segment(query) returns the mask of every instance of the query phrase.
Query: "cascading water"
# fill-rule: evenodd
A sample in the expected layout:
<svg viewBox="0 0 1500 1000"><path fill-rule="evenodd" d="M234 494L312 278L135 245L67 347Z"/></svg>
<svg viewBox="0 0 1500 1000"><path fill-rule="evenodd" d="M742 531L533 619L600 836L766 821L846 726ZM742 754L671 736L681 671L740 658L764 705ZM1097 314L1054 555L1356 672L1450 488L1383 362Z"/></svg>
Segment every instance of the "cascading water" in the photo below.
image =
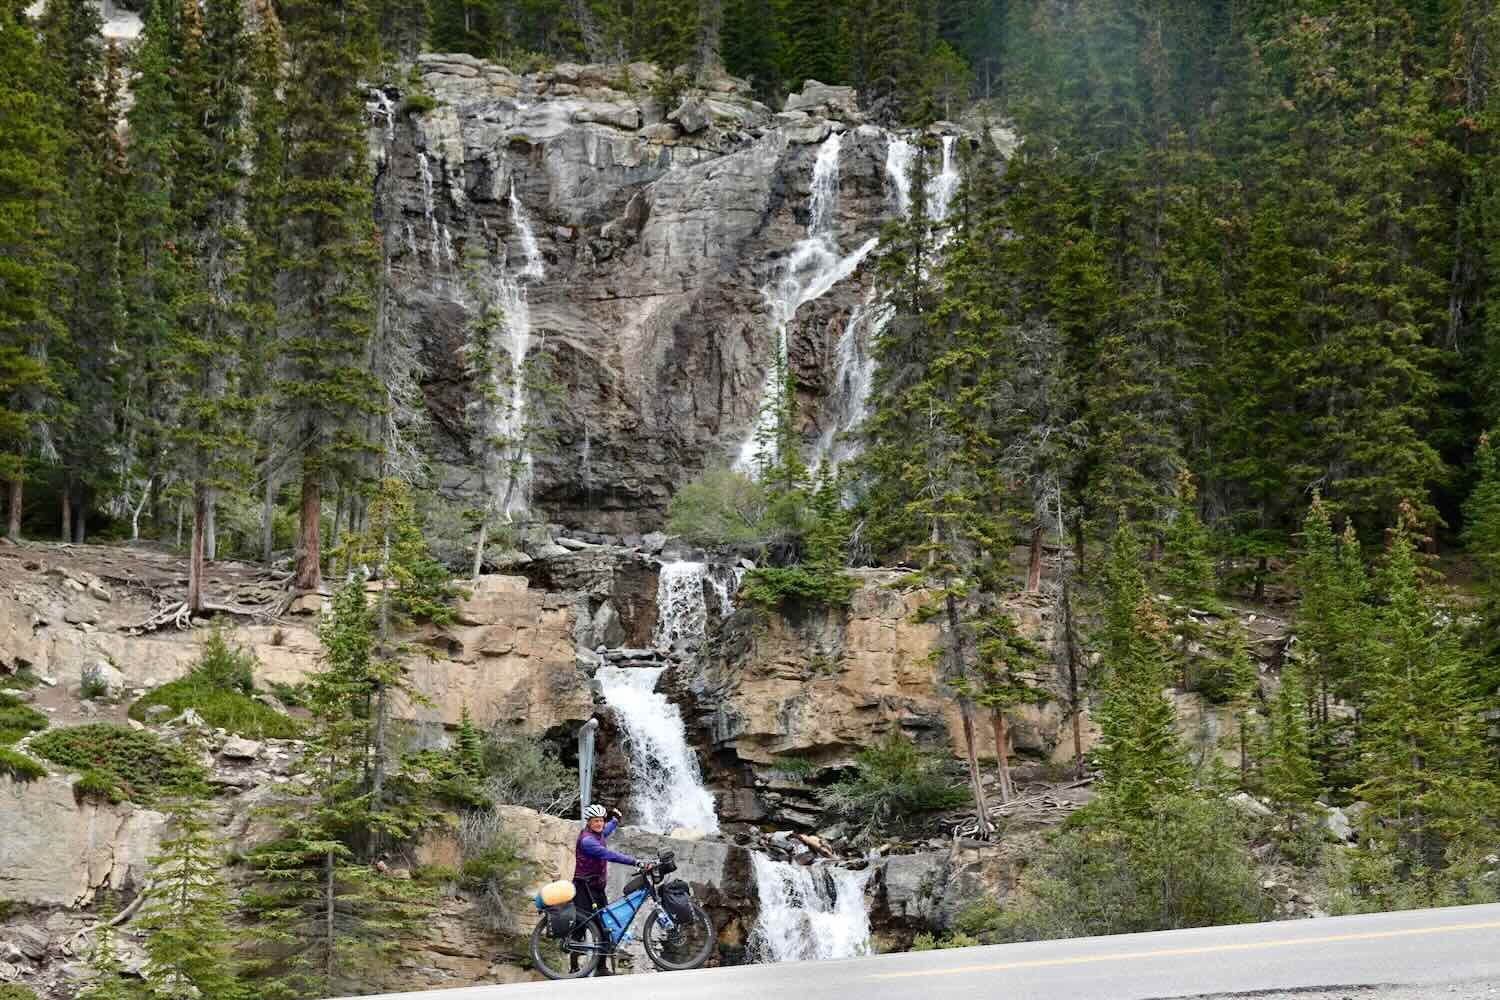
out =
<svg viewBox="0 0 1500 1000"><path fill-rule="evenodd" d="M682 827L706 834L719 832L714 800L704 785L695 752L688 742L685 724L678 708L654 688L665 668L601 666L595 675L606 703L613 711L624 736L637 826L652 832L667 833Z"/></svg>
<svg viewBox="0 0 1500 1000"><path fill-rule="evenodd" d="M693 561L675 561L664 563L659 569L657 599L657 619L653 639L658 648L672 650L682 647L694 650L707 636L709 622L705 586L715 595L718 606L715 610L721 618L727 618L734 610L733 599L742 575L739 569Z"/></svg>
<svg viewBox="0 0 1500 1000"><path fill-rule="evenodd" d="M851 958L870 954L870 923L863 892L870 873L830 865L806 866L775 861L757 851L752 857L760 913L750 939L750 952L765 962Z"/></svg>
<svg viewBox="0 0 1500 1000"><path fill-rule="evenodd" d="M527 392L525 365L531 341L531 322L527 287L545 275L542 257L529 220L512 184L510 195L512 225L521 249L521 260L518 267L512 267L509 259L497 272L494 285L496 302L501 312L510 378L500 394L505 403L496 409L494 435L506 452L504 492L497 499L496 508L508 516L521 512L529 507L533 460L526 438L526 414Z"/></svg>
<svg viewBox="0 0 1500 1000"><path fill-rule="evenodd" d="M879 293L872 292L865 302L852 312L836 346L834 390L825 405L828 416L815 450L813 464L816 469L828 461L837 467L859 453L851 434L868 415L868 400L875 373L874 346L896 311ZM948 217L961 180L956 154L957 136L942 136L940 169L928 178L924 187L926 218L938 224ZM911 169L918 150L913 144L899 137L892 137L887 146L885 173L899 213L904 218L912 209ZM948 239L947 231L939 231L935 242L939 250Z"/></svg>
<svg viewBox="0 0 1500 1000"><path fill-rule="evenodd" d="M808 235L795 245L779 277L761 289L772 323L776 353L762 390L760 410L749 434L740 447L735 467L745 472L755 472L762 462L775 459L773 434L777 417L771 404L782 393L779 378L787 363L789 325L800 307L817 299L851 274L879 242L872 238L848 255L840 254L836 239L836 221L840 175L841 133L833 133L822 143L813 168Z"/></svg>
<svg viewBox="0 0 1500 1000"><path fill-rule="evenodd" d="M439 271L441 266L441 238L439 224L435 217L434 180L426 152L418 152L417 156L420 179L423 191L424 216L430 233L430 241L429 256L434 272Z"/></svg>

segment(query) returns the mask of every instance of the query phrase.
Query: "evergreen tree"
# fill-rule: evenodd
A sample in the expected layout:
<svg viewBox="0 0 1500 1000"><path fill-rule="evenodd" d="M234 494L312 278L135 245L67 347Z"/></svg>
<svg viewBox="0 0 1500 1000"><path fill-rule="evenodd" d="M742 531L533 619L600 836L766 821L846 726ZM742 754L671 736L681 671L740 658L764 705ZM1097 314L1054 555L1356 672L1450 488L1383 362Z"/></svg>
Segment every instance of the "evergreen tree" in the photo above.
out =
<svg viewBox="0 0 1500 1000"><path fill-rule="evenodd" d="M1468 684L1466 658L1452 614L1422 584L1410 529L1412 509L1406 507L1392 534L1380 582L1385 601L1377 625L1382 644L1377 664L1364 681L1368 688L1362 737L1364 779L1353 792L1371 803L1378 821L1369 832L1412 868L1434 873L1459 853L1489 842L1500 798L1492 753L1488 751L1480 708Z"/></svg>
<svg viewBox="0 0 1500 1000"><path fill-rule="evenodd" d="M379 409L385 394L370 370L368 355L374 312L373 294L378 243L371 216L371 191L365 145L361 83L375 53L372 17L366 0L291 0L280 8L291 58L285 85L286 149L281 202L280 267L276 289L278 316L277 403L300 468L300 540L294 584L298 591L318 591L322 572L321 520L323 488L331 476L352 476L370 449L365 418Z"/></svg>
<svg viewBox="0 0 1500 1000"><path fill-rule="evenodd" d="M49 442L47 416L55 413L59 388L52 375L49 352L58 348L61 331L53 318L49 286L57 277L52 244L44 228L45 204L54 203L60 191L55 183L57 148L54 119L50 112L41 45L21 3L0 2L0 117L6 124L0 132L0 480L7 484L7 538L20 540L25 484L36 458L45 457Z"/></svg>
<svg viewBox="0 0 1500 1000"><path fill-rule="evenodd" d="M338 590L320 628L324 663L308 682L307 703L312 716L307 748L299 765L298 780L305 797L289 805L280 815L283 837L253 853L259 884L249 903L259 918L259 929L277 955L260 995L276 1000L355 992L373 981L398 950L400 936L414 932L429 909L427 891L420 885L387 876L368 853L370 845L411 834L410 817L379 807L372 796L373 701L385 668L371 662L377 638L363 583L355 579Z"/></svg>
<svg viewBox="0 0 1500 1000"><path fill-rule="evenodd" d="M1313 757L1309 722L1310 710L1306 681L1295 661L1288 661L1281 671L1280 685L1270 704L1260 781L1265 795L1284 810L1296 810L1307 806L1317 794L1319 782Z"/></svg>
<svg viewBox="0 0 1500 1000"><path fill-rule="evenodd" d="M238 936L227 923L237 912L236 900L222 878L223 856L222 843L213 837L203 814L203 803L194 797L174 802L169 811L173 832L162 841L160 853L151 859L152 870L141 915L135 925L146 932L147 963L144 972L155 999L212 997L234 1000L250 995L241 975L243 967L233 951Z"/></svg>
<svg viewBox="0 0 1500 1000"><path fill-rule="evenodd" d="M1493 700L1500 692L1500 463L1489 435L1481 435L1475 454L1474 470L1476 482L1464 508L1464 541L1476 566L1481 598L1478 622L1472 637L1477 650L1474 692L1478 697Z"/></svg>
<svg viewBox="0 0 1500 1000"><path fill-rule="evenodd" d="M1179 474L1174 509L1164 534L1163 557L1159 570L1161 581L1173 596L1194 608L1215 611L1221 607L1217 594L1216 575L1210 550L1211 543L1196 510L1197 491L1190 474L1185 471Z"/></svg>
<svg viewBox="0 0 1500 1000"><path fill-rule="evenodd" d="M1162 693L1168 682L1168 661L1163 642L1165 624L1152 605L1142 576L1140 547L1128 524L1122 524L1113 536L1101 577L1105 601L1098 641L1105 671L1098 717L1100 739L1092 758L1108 808L1126 817L1145 817L1158 797L1185 794L1190 786L1185 751L1173 728L1175 709Z"/></svg>

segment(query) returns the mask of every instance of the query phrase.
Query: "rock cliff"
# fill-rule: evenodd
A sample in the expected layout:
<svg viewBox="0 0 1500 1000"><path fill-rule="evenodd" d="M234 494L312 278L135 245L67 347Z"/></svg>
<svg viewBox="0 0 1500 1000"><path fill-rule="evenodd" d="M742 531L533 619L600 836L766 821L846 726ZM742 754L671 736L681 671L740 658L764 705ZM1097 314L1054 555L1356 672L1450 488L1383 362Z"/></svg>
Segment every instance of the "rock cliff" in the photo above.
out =
<svg viewBox="0 0 1500 1000"><path fill-rule="evenodd" d="M656 527L674 488L708 464L730 461L752 428L778 344L770 298L761 291L803 263L788 258L811 224L811 185L821 142L839 133L836 186L827 222L831 245L849 255L873 237L897 208L900 184L887 169L896 135L861 122L849 90L812 84L779 115L750 98L743 83L731 79L666 100L654 66L561 66L524 77L464 55L421 56L410 81L372 91L370 140L378 168L378 209L392 291L384 319L409 335L426 369L422 387L447 494L471 503L504 490L480 453L486 433L474 417L482 383L467 349L472 321L492 301L507 312L501 369L523 354L551 383L512 403L546 431L528 459L534 507L571 526L620 533ZM809 440L826 431L834 416L827 405L840 333L872 288L867 266L858 268L797 308L787 350L802 393Z"/></svg>

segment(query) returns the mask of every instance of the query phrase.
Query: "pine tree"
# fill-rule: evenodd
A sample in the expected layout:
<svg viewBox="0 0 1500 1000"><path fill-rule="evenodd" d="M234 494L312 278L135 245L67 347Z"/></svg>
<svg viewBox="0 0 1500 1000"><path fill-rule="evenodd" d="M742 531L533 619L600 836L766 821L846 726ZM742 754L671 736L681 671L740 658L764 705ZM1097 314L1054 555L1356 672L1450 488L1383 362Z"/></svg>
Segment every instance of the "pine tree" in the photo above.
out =
<svg viewBox="0 0 1500 1000"><path fill-rule="evenodd" d="M361 83L374 55L374 30L366 0L292 0L280 8L291 58L285 85L286 148L281 205L281 265L276 289L279 341L277 404L300 465L300 540L294 584L298 591L317 592L322 578L321 518L323 486L332 476L352 476L372 446L365 434L367 417L379 409L385 393L369 369L368 352L374 314L373 297L378 240L371 217L371 194L364 134Z"/></svg>
<svg viewBox="0 0 1500 1000"><path fill-rule="evenodd" d="M1175 710L1162 692L1168 682L1168 660L1163 643L1165 625L1152 605L1141 571L1141 551L1129 523L1122 523L1113 536L1101 577L1105 600L1098 640L1105 673L1097 719L1101 736L1092 758L1108 808L1126 817L1145 817L1158 797L1186 793L1190 785L1185 751L1174 730Z"/></svg>
<svg viewBox="0 0 1500 1000"><path fill-rule="evenodd" d="M1482 602L1479 609L1479 620L1471 640L1477 647L1474 693L1481 698L1493 700L1500 695L1500 463L1488 433L1480 437L1475 453L1474 470L1476 482L1464 508L1464 541L1475 563Z"/></svg>
<svg viewBox="0 0 1500 1000"><path fill-rule="evenodd" d="M260 994L272 1000L289 1000L355 992L373 981L398 950L400 936L414 932L429 909L429 893L420 885L387 876L368 853L370 844L410 834L409 818L375 806L372 794L373 707L382 669L371 664L377 638L363 583L355 579L338 590L320 628L324 663L309 680L307 702L312 718L307 747L298 769L299 786L306 796L280 812L283 837L253 853L259 886L249 902L259 919L259 930L277 954Z"/></svg>
<svg viewBox="0 0 1500 1000"><path fill-rule="evenodd" d="M1007 714L1023 707L1043 704L1051 697L1041 682L1044 658L1036 646L1021 635L1013 618L1002 609L996 608L979 618L974 625L977 655L975 677L969 692L975 704L991 713L996 754L1000 800L1003 805L1014 797L1014 786L1009 765L1010 743Z"/></svg>
<svg viewBox="0 0 1500 1000"><path fill-rule="evenodd" d="M107 902L100 909L100 919L93 931L93 945L88 958L93 972L86 985L78 994L79 1000L154 1000L148 988L137 979L126 976L116 946L116 934L113 924L114 906Z"/></svg>
<svg viewBox="0 0 1500 1000"><path fill-rule="evenodd" d="M1217 596L1216 574L1210 549L1211 541L1197 513L1196 504L1197 491L1190 474L1185 471L1179 473L1174 507L1164 534L1163 557L1159 570L1162 582L1173 596L1194 608L1217 611L1221 606Z"/></svg>
<svg viewBox="0 0 1500 1000"><path fill-rule="evenodd" d="M1280 684L1269 708L1260 779L1266 796L1286 811L1306 807L1317 794L1319 782L1313 757L1309 720L1311 708L1305 679L1295 661L1288 661L1281 671Z"/></svg>
<svg viewBox="0 0 1500 1000"><path fill-rule="evenodd" d="M242 978L242 965L235 955L236 934L227 923L237 912L236 902L222 875L224 860L222 843L212 836L201 799L187 798L174 802L169 810L173 832L162 841L160 853L151 859L152 869L137 927L146 932L147 963L144 971L154 998L178 1000L206 997L234 1000L251 996Z"/></svg>
<svg viewBox="0 0 1500 1000"><path fill-rule="evenodd" d="M1362 742L1364 779L1354 792L1371 803L1380 822L1370 830L1409 865L1431 872L1439 869L1458 852L1485 844L1500 801L1493 756L1486 747L1484 721L1467 682L1466 658L1452 614L1422 585L1411 532L1413 510L1405 508L1392 533L1380 582L1385 599L1377 627L1382 641L1380 658L1368 677Z"/></svg>
<svg viewBox="0 0 1500 1000"><path fill-rule="evenodd" d="M202 582L209 543L210 514L216 494L239 488L248 479L254 444L248 430L253 410L242 394L249 313L245 293L247 233L241 224L246 196L246 110L243 97L248 81L249 52L240 3L230 0L187 1L179 14L180 48L176 71L181 121L177 168L174 175L182 265L176 319L164 336L165 371L175 387L175 417L167 432L180 478L191 485L192 515L187 606L191 613L203 609Z"/></svg>
<svg viewBox="0 0 1500 1000"><path fill-rule="evenodd" d="M7 485L7 538L20 540L25 482L36 458L45 456L48 444L48 416L55 413L58 389L48 359L49 351L57 349L61 332L51 312L50 283L57 277L52 244L43 227L46 203L54 202L60 192L55 182L57 147L54 122L49 112L45 72L38 38L21 4L0 2L0 118L7 124L0 132L0 480Z"/></svg>

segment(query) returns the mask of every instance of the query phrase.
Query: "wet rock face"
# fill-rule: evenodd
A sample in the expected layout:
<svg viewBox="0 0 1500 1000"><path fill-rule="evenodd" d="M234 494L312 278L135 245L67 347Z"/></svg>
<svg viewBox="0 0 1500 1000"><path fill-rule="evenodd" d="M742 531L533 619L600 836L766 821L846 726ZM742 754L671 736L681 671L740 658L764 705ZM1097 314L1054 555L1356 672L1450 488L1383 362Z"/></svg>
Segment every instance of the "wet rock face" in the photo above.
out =
<svg viewBox="0 0 1500 1000"><path fill-rule="evenodd" d="M412 337L428 372L422 384L445 494L467 504L495 491L483 475L484 428L473 426L478 382L463 349L484 287L528 257L527 228L544 273L526 283L531 363L542 361L549 387L528 397L531 418L545 430L534 450L533 506L554 520L597 531L638 532L660 526L671 494L706 465L731 459L753 424L775 346L761 288L779 273L791 248L807 234L811 174L820 143L832 129L844 130L836 233L845 254L876 234L895 204L884 175L889 134L853 123L832 95L817 93L805 112L774 116L731 82L665 109L644 84L651 67L566 67L524 78L466 56L423 56L417 67L434 108L401 112L403 96L391 89L372 94L370 135L377 166L378 215L393 289L387 319ZM818 404L843 323L870 289L868 264L799 312L789 339L812 436L817 431Z"/></svg>

